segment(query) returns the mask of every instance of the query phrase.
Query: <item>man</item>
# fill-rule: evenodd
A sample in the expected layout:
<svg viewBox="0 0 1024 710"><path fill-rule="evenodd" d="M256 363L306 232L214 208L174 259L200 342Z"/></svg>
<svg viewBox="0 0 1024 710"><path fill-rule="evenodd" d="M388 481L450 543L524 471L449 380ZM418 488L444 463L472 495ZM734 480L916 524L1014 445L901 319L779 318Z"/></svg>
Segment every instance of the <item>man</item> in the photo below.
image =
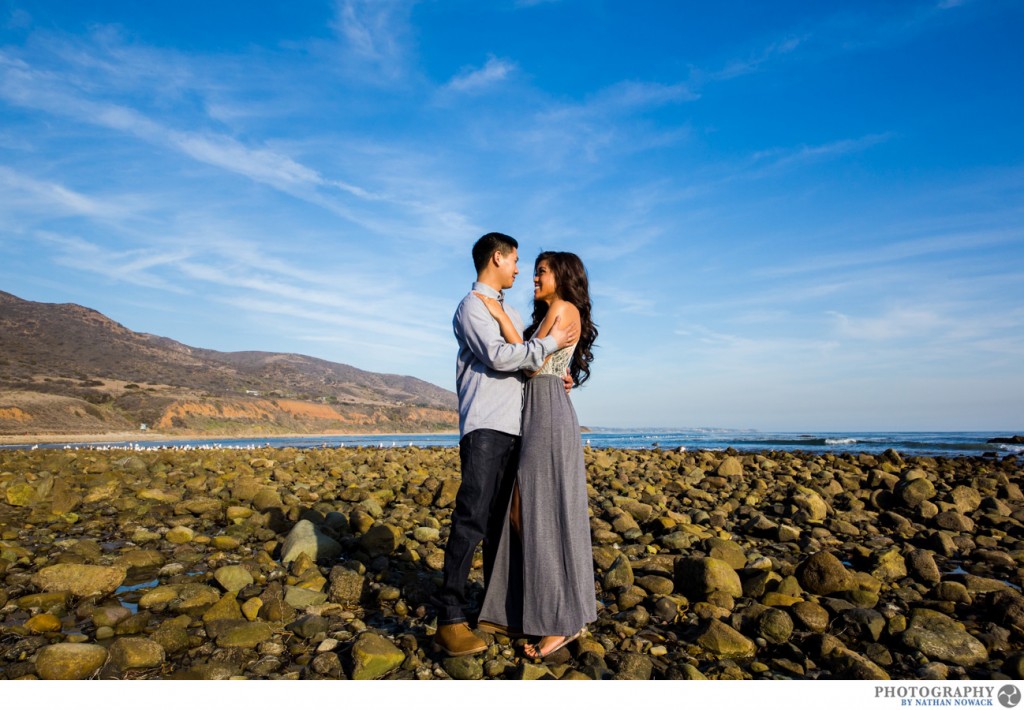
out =
<svg viewBox="0 0 1024 710"><path fill-rule="evenodd" d="M461 481L445 552L444 583L437 597L438 619L435 646L454 657L485 651L487 645L470 630L465 611L466 585L476 545L483 540L485 586L489 579L518 464L523 396L523 370L538 370L548 355L577 340L578 327L561 328L557 320L548 337L518 344L507 343L483 302L471 292L460 302L452 323L459 346L456 377L459 401ZM503 291L511 287L518 272L518 242L505 234L494 232L482 236L472 248L477 277L472 290L503 302ZM503 307L519 330L523 331L523 319L511 306Z"/></svg>

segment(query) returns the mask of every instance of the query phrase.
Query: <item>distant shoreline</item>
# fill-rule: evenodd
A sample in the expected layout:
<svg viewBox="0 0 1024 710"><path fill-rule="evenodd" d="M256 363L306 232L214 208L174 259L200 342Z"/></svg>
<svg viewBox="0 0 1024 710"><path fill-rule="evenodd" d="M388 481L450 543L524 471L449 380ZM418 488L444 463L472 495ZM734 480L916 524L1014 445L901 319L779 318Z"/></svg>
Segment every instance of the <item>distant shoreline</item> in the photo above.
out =
<svg viewBox="0 0 1024 710"><path fill-rule="evenodd" d="M69 434L65 435L45 434L19 435L0 435L0 446L11 446L31 444L52 444L69 443L76 444L109 443L127 441L164 442L173 443L182 441L235 439L256 440L270 438L277 439L352 436L389 436L402 437L406 436L451 435L459 433L457 428L422 432L397 432L378 430L354 432L277 433L250 434L244 433L236 435L189 433L177 435L147 431L131 431L96 434Z"/></svg>

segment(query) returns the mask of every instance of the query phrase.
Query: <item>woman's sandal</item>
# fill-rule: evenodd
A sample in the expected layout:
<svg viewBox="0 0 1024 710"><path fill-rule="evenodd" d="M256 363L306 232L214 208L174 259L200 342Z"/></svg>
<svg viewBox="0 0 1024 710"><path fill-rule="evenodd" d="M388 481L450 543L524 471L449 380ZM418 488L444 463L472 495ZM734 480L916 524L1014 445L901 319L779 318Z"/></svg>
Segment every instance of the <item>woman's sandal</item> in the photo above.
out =
<svg viewBox="0 0 1024 710"><path fill-rule="evenodd" d="M542 660L560 650L573 641L579 638L584 632L586 627L582 627L579 631L572 635L564 638L560 643L545 653L540 653L538 644L527 644L523 652L532 660ZM533 648L537 655L532 655L525 649Z"/></svg>

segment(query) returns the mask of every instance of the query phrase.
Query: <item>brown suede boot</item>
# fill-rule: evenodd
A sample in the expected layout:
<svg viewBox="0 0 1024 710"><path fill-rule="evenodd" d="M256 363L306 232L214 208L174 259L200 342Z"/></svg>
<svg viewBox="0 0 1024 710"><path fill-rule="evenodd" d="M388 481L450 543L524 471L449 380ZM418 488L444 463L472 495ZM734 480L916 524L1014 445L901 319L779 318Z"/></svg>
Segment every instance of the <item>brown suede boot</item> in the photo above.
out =
<svg viewBox="0 0 1024 710"><path fill-rule="evenodd" d="M474 634L466 622L459 623L439 625L435 634L433 646L435 651L443 651L453 657L476 654L486 650L487 644Z"/></svg>

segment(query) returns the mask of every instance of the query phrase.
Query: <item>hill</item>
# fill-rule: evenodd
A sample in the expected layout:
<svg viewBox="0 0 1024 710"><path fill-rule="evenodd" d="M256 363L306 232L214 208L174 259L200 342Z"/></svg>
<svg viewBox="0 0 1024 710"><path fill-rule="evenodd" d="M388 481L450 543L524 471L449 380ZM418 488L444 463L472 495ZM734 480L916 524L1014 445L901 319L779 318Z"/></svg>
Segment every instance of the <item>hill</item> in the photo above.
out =
<svg viewBox="0 0 1024 710"><path fill-rule="evenodd" d="M191 347L168 338L133 331L94 310L75 304L52 304L27 301L0 290L0 436L95 434L145 429L159 433L181 435L255 435L299 433L346 433L449 430L457 426L457 399L453 393L413 377L368 372L346 365L301 355L266 352L223 352Z"/></svg>

